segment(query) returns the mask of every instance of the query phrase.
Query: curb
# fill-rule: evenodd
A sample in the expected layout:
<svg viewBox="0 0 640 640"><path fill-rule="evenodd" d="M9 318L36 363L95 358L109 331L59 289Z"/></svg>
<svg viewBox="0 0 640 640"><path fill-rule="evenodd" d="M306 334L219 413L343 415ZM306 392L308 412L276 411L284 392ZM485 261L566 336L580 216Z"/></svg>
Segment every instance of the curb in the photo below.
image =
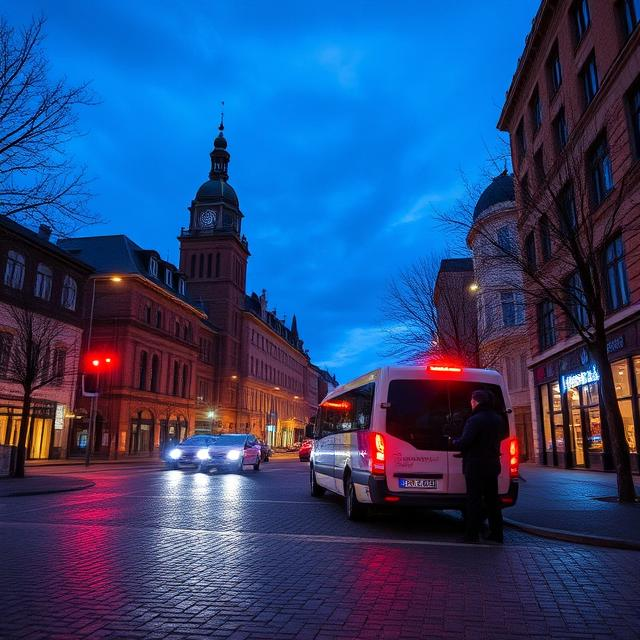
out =
<svg viewBox="0 0 640 640"><path fill-rule="evenodd" d="M12 493L0 494L0 498L24 497L27 496L43 495L77 491L89 488L95 486L95 482L89 481L85 481L81 484L79 484L69 487L53 489L46 489L26 491L17 491Z"/></svg>
<svg viewBox="0 0 640 640"><path fill-rule="evenodd" d="M537 536L569 542L587 545L620 549L640 551L640 542L636 541L607 537L595 536L563 530L541 527L505 518L504 523L509 526Z"/></svg>

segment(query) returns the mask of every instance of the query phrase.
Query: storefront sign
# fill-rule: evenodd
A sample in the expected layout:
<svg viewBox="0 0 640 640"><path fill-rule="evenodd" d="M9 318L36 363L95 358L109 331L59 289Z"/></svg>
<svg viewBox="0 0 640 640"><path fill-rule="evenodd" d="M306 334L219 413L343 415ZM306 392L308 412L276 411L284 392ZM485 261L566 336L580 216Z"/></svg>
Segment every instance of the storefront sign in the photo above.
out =
<svg viewBox="0 0 640 640"><path fill-rule="evenodd" d="M621 335L607 342L607 353L612 353L621 350L625 345L624 335Z"/></svg>
<svg viewBox="0 0 640 640"><path fill-rule="evenodd" d="M564 375L560 377L560 382L561 392L564 393L569 390L583 385L599 381L600 376L595 364L591 368L574 374Z"/></svg>

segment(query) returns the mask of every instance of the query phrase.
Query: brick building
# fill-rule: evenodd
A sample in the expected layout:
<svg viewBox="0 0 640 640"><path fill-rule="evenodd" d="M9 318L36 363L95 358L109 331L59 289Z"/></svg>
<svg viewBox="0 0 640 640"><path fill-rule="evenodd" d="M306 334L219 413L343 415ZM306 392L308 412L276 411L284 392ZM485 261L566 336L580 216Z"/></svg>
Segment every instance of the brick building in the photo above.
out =
<svg viewBox="0 0 640 640"><path fill-rule="evenodd" d="M230 159L222 123L211 154L211 168L208 180L200 186L189 208L190 219L188 228L183 228L180 235L180 268L186 275L190 298L200 301L213 324L218 328L219 362L214 379L218 402L215 408L216 427L225 431L247 431L265 439L273 446L286 446L303 437L304 427L317 408L318 376L298 334L295 316L289 328L267 305L266 293L246 295L246 274L249 246L241 230L243 217L236 192L228 182L228 164Z"/></svg>
<svg viewBox="0 0 640 640"><path fill-rule="evenodd" d="M216 354L216 330L208 323L206 314L186 297L186 276L170 263L163 260L155 250L144 250L124 235L63 239L57 244L69 254L91 263L95 270L86 292L85 318L87 333L83 347L86 353L115 353L118 362L111 372L101 377L92 455L107 457L150 455L158 452L169 438L180 439L197 430L210 432L216 398L213 384ZM75 419L70 439L69 455L85 455L87 442L89 399L82 396L79 389L79 417Z"/></svg>
<svg viewBox="0 0 640 640"><path fill-rule="evenodd" d="M52 342L38 359L39 370L37 384L47 380L52 381L33 392L30 429L27 439L27 459L61 458L67 455L71 420L75 407L75 391L83 330L84 299L82 293L92 269L88 264L62 251L50 241L51 230L43 224L36 233L0 215L0 263L2 278L0 285L0 445L17 445L23 403L23 386L7 380L17 362L24 362L19 353L24 353L25 342L29 336ZM33 331L26 335L18 330L18 323L33 318ZM20 317L15 314L20 308L33 315Z"/></svg>
<svg viewBox="0 0 640 640"><path fill-rule="evenodd" d="M563 263L559 245L550 230L555 226L565 238L575 232L577 219L589 220L576 237L599 250L593 262L601 265L601 290L605 290L608 309L605 325L609 339L607 348L634 469L638 469L637 445L640 434L640 251L638 217L640 162L640 38L638 3L633 0L608 1L584 0L542 1L506 97L498 127L510 134L512 159L517 182L518 232L527 261L539 269L542 276L565 282L566 292L574 292L568 303L580 312L580 284L570 265ZM535 432L540 460L549 465L603 469L607 464L607 431L601 427L600 373L560 305L537 299L526 306L531 354L529 365L533 373L532 404L537 425Z"/></svg>

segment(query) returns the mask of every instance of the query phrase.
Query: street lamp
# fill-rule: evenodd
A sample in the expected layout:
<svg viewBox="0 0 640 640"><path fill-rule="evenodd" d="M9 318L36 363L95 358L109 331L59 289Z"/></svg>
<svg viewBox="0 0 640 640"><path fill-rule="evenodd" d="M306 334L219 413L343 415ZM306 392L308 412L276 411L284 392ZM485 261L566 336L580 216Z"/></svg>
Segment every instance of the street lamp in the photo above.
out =
<svg viewBox="0 0 640 640"><path fill-rule="evenodd" d="M90 358L90 365L96 369L96 383L95 392L89 393L85 392L84 385L84 377L83 375L82 395L91 397L90 406L90 413L85 456L85 466L89 466L91 455L91 449L95 432L95 426L97 414L97 404L99 392L98 387L100 375L100 369L104 367L110 369L113 364L113 356L107 356L103 361L94 357ZM93 277L91 306L90 311L86 350L87 354L91 354L91 345L95 303L96 283L99 280L119 283L124 279L120 276L116 275L110 276L97 276Z"/></svg>

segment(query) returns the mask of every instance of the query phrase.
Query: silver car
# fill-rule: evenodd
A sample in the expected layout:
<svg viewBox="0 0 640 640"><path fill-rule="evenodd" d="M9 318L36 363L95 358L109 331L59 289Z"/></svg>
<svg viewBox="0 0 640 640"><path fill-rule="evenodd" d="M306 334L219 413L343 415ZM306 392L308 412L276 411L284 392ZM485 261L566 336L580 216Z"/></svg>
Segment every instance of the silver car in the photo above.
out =
<svg viewBox="0 0 640 640"><path fill-rule="evenodd" d="M176 469L185 466L196 467L198 471L207 473L212 469L242 473L245 466L252 466L254 470L259 471L261 460L261 448L255 436L244 434L224 434L216 436L208 436L198 435L189 437L168 453L167 468Z"/></svg>

